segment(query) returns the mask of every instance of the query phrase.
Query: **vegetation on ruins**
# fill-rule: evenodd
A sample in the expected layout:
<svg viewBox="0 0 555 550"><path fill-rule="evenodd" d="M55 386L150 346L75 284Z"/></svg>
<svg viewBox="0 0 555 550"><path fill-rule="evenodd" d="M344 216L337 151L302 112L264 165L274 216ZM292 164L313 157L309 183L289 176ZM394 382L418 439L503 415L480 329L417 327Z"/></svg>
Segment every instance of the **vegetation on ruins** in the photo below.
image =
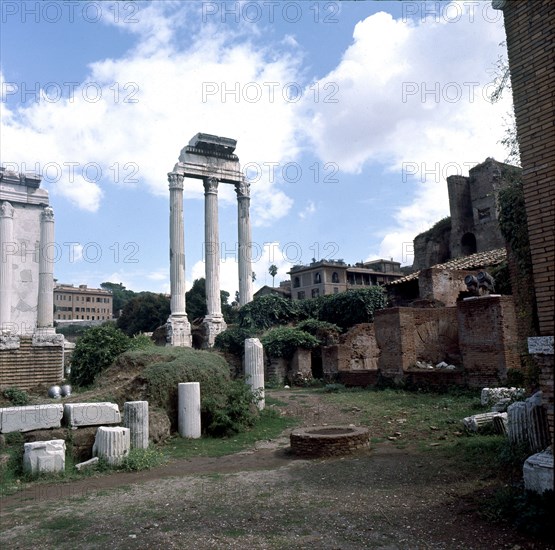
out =
<svg viewBox="0 0 555 550"><path fill-rule="evenodd" d="M245 339L259 336L259 332L255 329L232 326L216 336L215 343L215 348L221 351L227 352L240 357L244 354L244 343Z"/></svg>
<svg viewBox="0 0 555 550"><path fill-rule="evenodd" d="M131 348L131 339L113 323L105 323L105 324L88 329L78 341L72 356L72 364L70 376L71 382L78 386L87 386L92 384L99 373L110 365L118 355Z"/></svg>
<svg viewBox="0 0 555 550"><path fill-rule="evenodd" d="M283 357L289 360L298 348L311 349L318 347L321 342L313 335L297 328L289 327L278 327L270 330L262 337L261 342L269 356L274 357Z"/></svg>
<svg viewBox="0 0 555 550"><path fill-rule="evenodd" d="M177 426L178 384L185 382L199 382L202 388L201 397L201 421L206 433L210 435L221 436L239 432L253 424L257 416L257 410L255 406L257 399L252 393L249 386L241 379L231 380L229 365L222 357L215 353L187 348L170 347L141 351L130 351L120 358L121 364L125 364L129 368L135 368L131 365L140 365L142 369L139 378L146 383L146 397L151 404L165 410L175 430Z"/></svg>
<svg viewBox="0 0 555 550"><path fill-rule="evenodd" d="M192 287L185 293L186 301L186 310L189 321L193 322L196 319L202 318L207 314L206 295L206 286L205 278L194 279ZM221 290L220 293L222 313L223 313L226 323L232 323L235 313L228 301L230 295L227 291Z"/></svg>
<svg viewBox="0 0 555 550"><path fill-rule="evenodd" d="M268 295L256 298L251 302L245 305L239 310L238 317L239 326L246 328L264 330L273 326L286 324L295 320L298 314L298 309L294 301L274 295Z"/></svg>

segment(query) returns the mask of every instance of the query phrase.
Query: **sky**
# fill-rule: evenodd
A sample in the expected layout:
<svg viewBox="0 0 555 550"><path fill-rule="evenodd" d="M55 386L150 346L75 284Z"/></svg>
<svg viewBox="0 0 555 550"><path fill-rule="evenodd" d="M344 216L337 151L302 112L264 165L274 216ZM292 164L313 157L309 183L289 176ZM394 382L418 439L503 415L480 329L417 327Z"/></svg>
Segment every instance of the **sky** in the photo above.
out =
<svg viewBox="0 0 555 550"><path fill-rule="evenodd" d="M272 263L279 269L274 284L287 279L290 266L325 259L341 259L349 263L385 258L412 265L412 239L449 213L446 177L453 174L468 175L468 169L490 157L503 161L507 154L500 142L512 100L509 94L493 105L488 99L498 59L506 55L502 14L487 1L430 2L312 1L206 2L198 1L1 1L0 76L0 163L7 169L41 174L56 216L55 276L59 282L97 286L107 280L137 291L169 292L169 194L167 177L182 150L198 131L237 139L236 153L250 184L255 290L273 281L267 270ZM184 205L187 288L204 273L204 210L202 181L186 178ZM233 185L219 184L219 211L222 289L234 296L237 289L237 206Z"/></svg>

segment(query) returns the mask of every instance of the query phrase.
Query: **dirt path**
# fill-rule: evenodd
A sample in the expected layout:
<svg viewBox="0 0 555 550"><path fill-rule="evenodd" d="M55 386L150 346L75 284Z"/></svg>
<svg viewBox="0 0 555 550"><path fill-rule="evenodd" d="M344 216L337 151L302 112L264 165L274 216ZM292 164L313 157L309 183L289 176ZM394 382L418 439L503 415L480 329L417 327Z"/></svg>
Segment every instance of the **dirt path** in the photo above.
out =
<svg viewBox="0 0 555 550"><path fill-rule="evenodd" d="M36 485L33 489L2 499L0 544L5 548L169 548L219 549L227 548L270 549L353 549L364 548L395 549L496 550L546 549L550 547L519 536L508 529L487 524L476 514L475 503L490 488L488 480L464 480L452 464L411 449L399 449L390 442L381 443L350 458L311 461L295 459L287 453L288 438L285 434L276 440L260 443L253 449L225 457L182 460L145 472L121 473L64 484ZM340 410L315 394L273 392L272 397L286 404L279 407L284 413L302 417L304 425L356 423L357 411Z"/></svg>

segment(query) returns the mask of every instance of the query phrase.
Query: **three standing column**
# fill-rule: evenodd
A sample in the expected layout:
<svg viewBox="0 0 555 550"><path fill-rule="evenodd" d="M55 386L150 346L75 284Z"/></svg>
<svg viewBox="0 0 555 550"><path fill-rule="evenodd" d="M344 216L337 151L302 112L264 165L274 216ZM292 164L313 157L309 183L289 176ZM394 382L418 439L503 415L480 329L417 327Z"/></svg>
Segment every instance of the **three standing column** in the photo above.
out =
<svg viewBox="0 0 555 550"><path fill-rule="evenodd" d="M167 341L169 346L192 347L191 329L187 318L185 296L186 287L185 280L185 259L184 236L183 207L183 175L172 171L168 176L170 195L170 291L171 295L170 306L171 313L167 323L168 330L167 335Z"/></svg>
<svg viewBox="0 0 555 550"><path fill-rule="evenodd" d="M251 255L252 249L250 219L250 185L244 180L235 184L238 204L238 252L239 256L238 260L239 290L239 305L242 306L253 300L252 283L252 264Z"/></svg>

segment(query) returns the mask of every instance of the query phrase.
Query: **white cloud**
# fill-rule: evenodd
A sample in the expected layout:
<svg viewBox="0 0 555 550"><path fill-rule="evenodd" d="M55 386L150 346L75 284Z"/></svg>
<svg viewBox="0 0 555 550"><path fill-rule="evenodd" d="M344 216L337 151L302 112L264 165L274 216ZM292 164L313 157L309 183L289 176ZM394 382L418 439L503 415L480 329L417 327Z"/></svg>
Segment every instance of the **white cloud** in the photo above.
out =
<svg viewBox="0 0 555 550"><path fill-rule="evenodd" d="M316 212L316 206L314 202L314 201L309 200L306 207L300 212L299 211L299 216L301 219L305 219L309 217Z"/></svg>
<svg viewBox="0 0 555 550"><path fill-rule="evenodd" d="M481 17L477 10L472 17L460 17L456 23L446 20L418 22L395 20L390 14L378 13L358 23L353 31L353 42L336 68L319 81L320 89L336 90L335 102L304 103L300 108L312 118L305 131L321 159L336 162L342 172L359 174L368 163L379 163L413 185L413 194L395 214L396 225L386 229L378 255L401 259L405 246L418 233L449 213L445 177L454 173L467 175L469 166L483 161L488 155L503 160L505 153L498 141L502 136L501 115L511 108L510 97L493 106L487 99L487 85L492 79L490 70L500 51L499 44L505 37L500 21L491 22ZM461 10L474 9L464 2Z"/></svg>

